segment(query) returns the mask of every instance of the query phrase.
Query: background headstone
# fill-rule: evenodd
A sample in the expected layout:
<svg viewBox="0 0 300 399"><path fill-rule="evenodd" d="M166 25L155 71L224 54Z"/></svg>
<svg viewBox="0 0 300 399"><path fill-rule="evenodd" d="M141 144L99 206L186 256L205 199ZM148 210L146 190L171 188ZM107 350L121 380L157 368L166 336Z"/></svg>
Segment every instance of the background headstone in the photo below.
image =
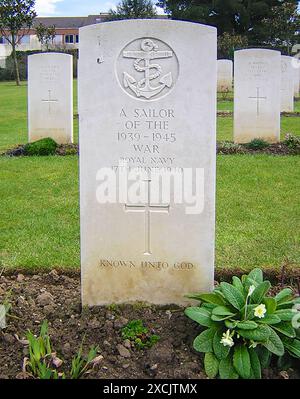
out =
<svg viewBox="0 0 300 399"><path fill-rule="evenodd" d="M294 97L298 97L299 95L300 84L299 77L299 68L293 68L294 84Z"/></svg>
<svg viewBox="0 0 300 399"><path fill-rule="evenodd" d="M286 56L281 56L281 112L294 112L294 73L292 63L292 57Z"/></svg>
<svg viewBox="0 0 300 399"><path fill-rule="evenodd" d="M217 91L220 92L227 92L232 91L233 77L233 62L230 60L217 60Z"/></svg>
<svg viewBox="0 0 300 399"><path fill-rule="evenodd" d="M210 291L213 287L214 263L215 161L217 43L216 29L204 25L175 21L153 20L130 20L95 25L80 29L79 89L80 141L81 253L83 303L90 305L142 301L158 304L183 304L188 302L183 294L196 291ZM197 167L204 172L204 209L196 214L188 214L186 204L153 199L153 177L157 172L177 174L181 179L185 170L196 172ZM99 188L103 182L99 172L105 168L118 174L139 170L142 175L141 193L145 198L135 203L119 197L121 191L117 189L116 202L99 203ZM196 188L191 184L188 189Z"/></svg>
<svg viewBox="0 0 300 399"><path fill-rule="evenodd" d="M67 54L50 52L50 53L33 54L28 57L28 119L29 143L43 138L50 137L60 144L73 143L73 57Z"/></svg>
<svg viewBox="0 0 300 399"><path fill-rule="evenodd" d="M234 70L235 81L234 86L234 141L237 143L246 143L258 138L271 143L280 141L280 118L281 96L281 53L273 50L255 49L235 51Z"/></svg>

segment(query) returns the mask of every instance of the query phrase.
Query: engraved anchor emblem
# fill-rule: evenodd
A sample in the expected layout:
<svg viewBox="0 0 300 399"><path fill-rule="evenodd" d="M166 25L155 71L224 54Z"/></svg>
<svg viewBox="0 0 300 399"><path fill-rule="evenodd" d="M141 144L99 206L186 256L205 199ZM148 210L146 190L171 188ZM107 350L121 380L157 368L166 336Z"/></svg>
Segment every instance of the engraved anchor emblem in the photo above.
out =
<svg viewBox="0 0 300 399"><path fill-rule="evenodd" d="M151 81L160 77L162 69L161 65L152 63L152 65L150 60L170 58L173 56L173 52L168 50L162 51L158 51L158 46L150 39L144 39L141 44L141 51L123 51L123 57L128 58L134 58L135 60L133 65L136 71L144 73L144 78L138 81L132 76L125 72L123 82L125 88L130 88L135 93L137 97L144 97L148 100L158 94L166 87L170 88L173 83L172 73L170 72L160 78L158 86L152 86Z"/></svg>

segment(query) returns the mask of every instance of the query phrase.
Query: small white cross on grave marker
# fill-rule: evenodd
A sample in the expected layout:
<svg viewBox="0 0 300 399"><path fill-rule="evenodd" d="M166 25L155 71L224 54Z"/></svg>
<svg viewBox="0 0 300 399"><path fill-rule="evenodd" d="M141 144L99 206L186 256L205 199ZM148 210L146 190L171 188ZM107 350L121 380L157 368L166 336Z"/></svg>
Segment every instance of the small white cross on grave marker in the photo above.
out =
<svg viewBox="0 0 300 399"><path fill-rule="evenodd" d="M146 182L147 198L147 203L145 204L131 205L125 204L125 212L145 212L145 248L144 255L151 255L151 220L150 216L152 212L161 213L169 213L170 205L151 205L150 191L151 179L143 181Z"/></svg>
<svg viewBox="0 0 300 399"><path fill-rule="evenodd" d="M256 88L257 92L257 93L255 97L247 97L250 99L255 99L257 102L257 116L261 115L260 114L260 100L265 100L268 98L266 97L260 97L260 88L258 87Z"/></svg>
<svg viewBox="0 0 300 399"><path fill-rule="evenodd" d="M52 103L56 103L59 101L56 99L52 99L51 96L51 90L48 90L48 99L46 100L42 99L42 102L48 103L49 111L50 114L51 112L51 105Z"/></svg>

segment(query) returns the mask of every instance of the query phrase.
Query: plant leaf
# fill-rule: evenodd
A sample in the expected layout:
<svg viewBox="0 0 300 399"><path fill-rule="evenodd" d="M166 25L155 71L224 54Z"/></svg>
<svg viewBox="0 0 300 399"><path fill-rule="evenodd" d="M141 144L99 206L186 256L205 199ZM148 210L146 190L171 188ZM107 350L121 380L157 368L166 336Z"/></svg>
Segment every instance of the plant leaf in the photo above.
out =
<svg viewBox="0 0 300 399"><path fill-rule="evenodd" d="M255 268L246 276L245 280L245 284L249 289L250 285L254 285L256 287L261 283L263 282L263 273L261 269L257 268Z"/></svg>
<svg viewBox="0 0 300 399"><path fill-rule="evenodd" d="M261 346L260 346L256 348L256 350L260 360L262 369L268 368L271 357L271 353L265 347Z"/></svg>
<svg viewBox="0 0 300 399"><path fill-rule="evenodd" d="M225 302L223 298L219 295L216 293L206 293L198 295L198 299L202 300L201 301L217 305L221 305L221 306L225 304Z"/></svg>
<svg viewBox="0 0 300 399"><path fill-rule="evenodd" d="M258 324L256 322L252 321L247 321L247 320L245 321L237 322L236 327L243 330L252 330L257 328L258 326Z"/></svg>
<svg viewBox="0 0 300 399"><path fill-rule="evenodd" d="M264 281L257 286L251 296L251 300L253 304L254 303L260 304L262 301L265 295L269 290L271 287L271 283L268 281Z"/></svg>
<svg viewBox="0 0 300 399"><path fill-rule="evenodd" d="M284 336L282 340L283 342L285 347L288 351L293 357L300 358L300 340L296 339L289 339L285 337Z"/></svg>
<svg viewBox="0 0 300 399"><path fill-rule="evenodd" d="M220 286L225 297L228 302L235 308L239 310L241 310L245 304L245 300L244 297L238 289L232 285L228 283L224 282L223 281L220 285Z"/></svg>
<svg viewBox="0 0 300 399"><path fill-rule="evenodd" d="M293 295L293 293L291 289L290 288L286 288L282 290L275 296L275 299L277 303L289 301Z"/></svg>
<svg viewBox="0 0 300 399"><path fill-rule="evenodd" d="M217 376L219 368L219 362L215 355L212 353L205 353L204 362L205 371L208 377L210 378L214 378Z"/></svg>
<svg viewBox="0 0 300 399"><path fill-rule="evenodd" d="M261 379L261 364L258 356L254 348L249 348L249 353L251 366L255 379Z"/></svg>
<svg viewBox="0 0 300 399"><path fill-rule="evenodd" d="M281 319L283 321L291 321L295 315L296 313L297 312L291 309L280 309L282 310L277 310L275 313L275 315Z"/></svg>
<svg viewBox="0 0 300 399"><path fill-rule="evenodd" d="M242 378L247 379L250 377L251 371L251 366L249 353L246 346L242 344L237 346L234 350L233 359L233 364L236 371Z"/></svg>
<svg viewBox="0 0 300 399"><path fill-rule="evenodd" d="M240 377L239 376L236 372L233 366L232 355L230 355L226 358L221 360L219 364L219 370L220 378L223 379L237 379Z"/></svg>
<svg viewBox="0 0 300 399"><path fill-rule="evenodd" d="M277 302L276 302L275 298L268 297L263 299L265 300L263 301L266 307L268 315L269 314L273 314L275 311L277 306Z"/></svg>
<svg viewBox="0 0 300 399"><path fill-rule="evenodd" d="M287 322L282 322L273 326L273 329L290 338L294 338L296 337L296 333L294 328L292 327L291 323Z"/></svg>
<svg viewBox="0 0 300 399"><path fill-rule="evenodd" d="M257 320L258 323L267 324L271 325L276 324L281 322L281 320L277 315L273 314L269 315L267 314L264 318Z"/></svg>
<svg viewBox="0 0 300 399"><path fill-rule="evenodd" d="M278 356L282 356L284 353L284 347L282 342L280 338L275 331L271 327L267 326L265 326L269 329L270 333L269 337L267 341L262 343L262 345L268 349L269 351Z"/></svg>
<svg viewBox="0 0 300 399"><path fill-rule="evenodd" d="M235 313L232 313L230 309L224 306L218 306L214 308L212 312L213 315L224 316L235 316Z"/></svg>
<svg viewBox="0 0 300 399"><path fill-rule="evenodd" d="M185 315L187 316L196 322L205 327L211 327L213 323L211 319L211 313L209 310L201 308L202 307L190 307L185 310Z"/></svg>
<svg viewBox="0 0 300 399"><path fill-rule="evenodd" d="M270 335L269 327L264 325L259 325L256 329L250 330L243 330L239 329L237 330L238 334L244 338L255 341L256 342L266 342L268 339Z"/></svg>
<svg viewBox="0 0 300 399"><path fill-rule="evenodd" d="M244 287L241 281L238 277L234 276L232 278L232 285L239 290L244 297L245 299L245 292Z"/></svg>
<svg viewBox="0 0 300 399"><path fill-rule="evenodd" d="M198 335L195 339L193 343L193 346L196 351L205 353L208 352L213 352L213 339L216 331L217 330L213 328L209 328Z"/></svg>
<svg viewBox="0 0 300 399"><path fill-rule="evenodd" d="M230 351L230 347L229 346L225 346L220 342L222 338L222 334L223 335L221 330L217 330L215 333L213 340L213 350L216 356L219 360L225 359L228 355Z"/></svg>

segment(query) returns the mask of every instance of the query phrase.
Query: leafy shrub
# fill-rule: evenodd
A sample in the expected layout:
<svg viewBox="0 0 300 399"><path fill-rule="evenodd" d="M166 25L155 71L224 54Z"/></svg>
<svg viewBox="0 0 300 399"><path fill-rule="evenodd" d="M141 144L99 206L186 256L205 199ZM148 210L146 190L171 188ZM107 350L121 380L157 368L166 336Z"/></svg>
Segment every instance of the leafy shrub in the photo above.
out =
<svg viewBox="0 0 300 399"><path fill-rule="evenodd" d="M273 355L279 358L279 366L285 354L298 359L300 358L300 338L299 327L295 326L294 317L298 319L297 310L293 307L300 302L300 298L294 299L291 289L285 288L274 297L266 296L271 287L270 281L264 281L262 271L254 268L248 275L244 275L241 279L233 276L232 283L222 282L212 293L188 295L189 297L201 301L200 306L187 308L185 314L206 329L195 338L193 346L196 351L205 353L204 362L205 370L210 379L219 375L221 379L251 378L260 379L262 369L268 367Z"/></svg>
<svg viewBox="0 0 300 399"><path fill-rule="evenodd" d="M242 146L236 143L235 143L228 141L224 141L219 143L218 144L218 153L225 154L232 154L243 153L245 152Z"/></svg>
<svg viewBox="0 0 300 399"><path fill-rule="evenodd" d="M144 326L142 320L131 320L127 325L123 327L121 333L124 340L128 339L139 349L149 348L153 346L161 338L158 336L153 334L149 334L148 328Z"/></svg>
<svg viewBox="0 0 300 399"><path fill-rule="evenodd" d="M300 152L300 137L291 134L287 134L285 137L285 139L283 142L287 147L294 151L298 153Z"/></svg>
<svg viewBox="0 0 300 399"><path fill-rule="evenodd" d="M45 138L35 142L26 144L24 149L25 155L32 156L41 156L54 155L56 151L58 145L53 139L49 138Z"/></svg>
<svg viewBox="0 0 300 399"><path fill-rule="evenodd" d="M246 144L246 147L253 150L260 150L268 147L269 145L269 143L268 143L262 139L255 138L257 139L254 139L250 142Z"/></svg>

